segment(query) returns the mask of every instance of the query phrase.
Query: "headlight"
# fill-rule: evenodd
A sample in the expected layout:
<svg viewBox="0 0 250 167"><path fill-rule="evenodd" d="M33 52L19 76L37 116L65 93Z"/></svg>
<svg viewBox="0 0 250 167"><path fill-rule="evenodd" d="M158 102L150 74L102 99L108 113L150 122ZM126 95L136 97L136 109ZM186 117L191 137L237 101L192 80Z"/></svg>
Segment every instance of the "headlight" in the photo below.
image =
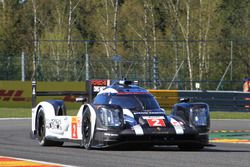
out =
<svg viewBox="0 0 250 167"><path fill-rule="evenodd" d="M190 109L190 123L195 126L209 126L210 123L209 118L209 110L207 105L205 104L194 104Z"/></svg>
<svg viewBox="0 0 250 167"><path fill-rule="evenodd" d="M121 114L121 110L118 108L111 108L101 107L99 110L99 114L101 123L105 126L108 126L117 127L121 126L122 122Z"/></svg>

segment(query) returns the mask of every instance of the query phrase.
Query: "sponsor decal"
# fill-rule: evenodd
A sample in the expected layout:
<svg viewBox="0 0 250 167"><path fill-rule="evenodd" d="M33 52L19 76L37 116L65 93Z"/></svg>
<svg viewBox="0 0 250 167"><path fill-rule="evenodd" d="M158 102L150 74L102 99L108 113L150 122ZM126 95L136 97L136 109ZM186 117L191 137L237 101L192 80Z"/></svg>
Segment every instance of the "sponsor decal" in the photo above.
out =
<svg viewBox="0 0 250 167"><path fill-rule="evenodd" d="M93 92L99 92L105 89L106 87L106 86L110 85L110 80L92 80L90 81L92 86Z"/></svg>
<svg viewBox="0 0 250 167"><path fill-rule="evenodd" d="M31 101L31 97L23 97L24 91L25 90L9 90L1 89L0 92L0 101L6 102L10 101L17 102L29 102ZM66 102L75 102L75 100L76 96L64 96L63 100Z"/></svg>
<svg viewBox="0 0 250 167"><path fill-rule="evenodd" d="M164 121L165 120L164 116L143 116L143 119L146 119L150 127L166 127L166 125Z"/></svg>
<svg viewBox="0 0 250 167"><path fill-rule="evenodd" d="M50 119L52 120L47 120L45 121L49 123L46 124L46 128L56 130L54 129L61 130L62 130L61 121L60 119Z"/></svg>
<svg viewBox="0 0 250 167"><path fill-rule="evenodd" d="M149 115L156 114L154 115L159 114L165 113L162 111L158 112L157 110L157 112L153 112L149 111L150 112L144 111L146 112L134 112L134 115Z"/></svg>
<svg viewBox="0 0 250 167"><path fill-rule="evenodd" d="M3 107L22 107L27 108L31 106L32 96L35 92L35 91L34 87L32 90L31 86L31 82L29 81L21 82L23 81L1 81L0 84L0 106ZM86 91L86 82L38 82L37 85L37 91L68 91L72 91L72 89L75 91ZM37 96L37 102L38 102L50 99L52 100L54 99L63 100L68 103L67 104L68 107L73 108L79 107L79 104L75 103L75 99L74 96L49 96L51 97L45 96Z"/></svg>
<svg viewBox="0 0 250 167"><path fill-rule="evenodd" d="M182 123L179 122L172 118L170 118L170 121L173 126L174 126L176 133L177 134L184 134L184 130L182 126Z"/></svg>
<svg viewBox="0 0 250 167"><path fill-rule="evenodd" d="M0 92L0 100L3 101L11 101L20 102L27 101L31 101L31 98L23 97L23 92L25 91L21 90L9 90L1 89Z"/></svg>
<svg viewBox="0 0 250 167"><path fill-rule="evenodd" d="M105 86L94 86L93 89L94 92L99 92L105 89L107 87Z"/></svg>
<svg viewBox="0 0 250 167"><path fill-rule="evenodd" d="M72 116L71 125L71 131L72 137L73 139L77 139L78 138L77 131L77 121L78 123L77 118L75 115L73 118Z"/></svg>
<svg viewBox="0 0 250 167"><path fill-rule="evenodd" d="M108 85L108 81L106 80L91 80L91 85L96 86L107 86Z"/></svg>

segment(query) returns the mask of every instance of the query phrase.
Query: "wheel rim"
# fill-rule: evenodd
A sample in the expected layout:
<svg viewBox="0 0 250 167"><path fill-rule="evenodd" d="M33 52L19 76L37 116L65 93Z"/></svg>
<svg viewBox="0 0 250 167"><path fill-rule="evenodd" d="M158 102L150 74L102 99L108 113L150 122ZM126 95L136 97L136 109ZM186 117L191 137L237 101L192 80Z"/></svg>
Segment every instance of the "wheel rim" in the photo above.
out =
<svg viewBox="0 0 250 167"><path fill-rule="evenodd" d="M42 141L45 135L45 128L44 121L43 117L40 117L39 120L39 141Z"/></svg>
<svg viewBox="0 0 250 167"><path fill-rule="evenodd" d="M85 139L88 139L90 136L90 121L88 117L85 117L84 120L84 125L83 130Z"/></svg>

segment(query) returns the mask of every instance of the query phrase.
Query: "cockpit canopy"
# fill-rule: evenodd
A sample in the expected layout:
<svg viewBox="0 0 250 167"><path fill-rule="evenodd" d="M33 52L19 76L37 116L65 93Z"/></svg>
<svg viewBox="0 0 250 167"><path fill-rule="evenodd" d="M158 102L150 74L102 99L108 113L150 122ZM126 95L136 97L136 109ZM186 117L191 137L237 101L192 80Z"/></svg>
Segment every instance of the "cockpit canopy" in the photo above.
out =
<svg viewBox="0 0 250 167"><path fill-rule="evenodd" d="M129 93L121 92L123 93L111 94L106 93L104 94L100 94L94 99L93 104L113 104L121 106L123 108L129 109L144 110L150 110L159 109L160 107L158 103L154 97L151 94L147 93Z"/></svg>

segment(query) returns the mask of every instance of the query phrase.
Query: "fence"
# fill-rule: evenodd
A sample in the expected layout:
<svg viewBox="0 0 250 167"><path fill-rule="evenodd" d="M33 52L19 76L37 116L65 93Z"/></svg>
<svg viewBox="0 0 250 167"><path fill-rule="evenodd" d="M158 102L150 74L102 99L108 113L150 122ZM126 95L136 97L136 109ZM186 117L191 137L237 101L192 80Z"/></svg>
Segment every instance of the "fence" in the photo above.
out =
<svg viewBox="0 0 250 167"><path fill-rule="evenodd" d="M190 40L188 44L185 41L174 41L168 40L148 41L148 48L145 48L145 41L132 40L116 41L85 41L81 40L71 41L70 47L66 41L60 40L42 40L38 42L38 47L36 55L36 62L37 80L42 81L84 81L88 79L115 79L125 77L131 80L138 80L148 88L189 90L194 89L196 83L201 84L198 89L207 90L242 90L243 80L245 77L250 76L250 64L249 59L250 51L249 47L250 41L219 41L215 40L209 41L196 41ZM28 52L12 53L4 53L0 51L0 80L31 80L33 70L33 53ZM115 52L111 47L117 41L117 48ZM185 50L187 45L189 46L190 51ZM156 48L153 50L154 42L156 42Z"/></svg>

